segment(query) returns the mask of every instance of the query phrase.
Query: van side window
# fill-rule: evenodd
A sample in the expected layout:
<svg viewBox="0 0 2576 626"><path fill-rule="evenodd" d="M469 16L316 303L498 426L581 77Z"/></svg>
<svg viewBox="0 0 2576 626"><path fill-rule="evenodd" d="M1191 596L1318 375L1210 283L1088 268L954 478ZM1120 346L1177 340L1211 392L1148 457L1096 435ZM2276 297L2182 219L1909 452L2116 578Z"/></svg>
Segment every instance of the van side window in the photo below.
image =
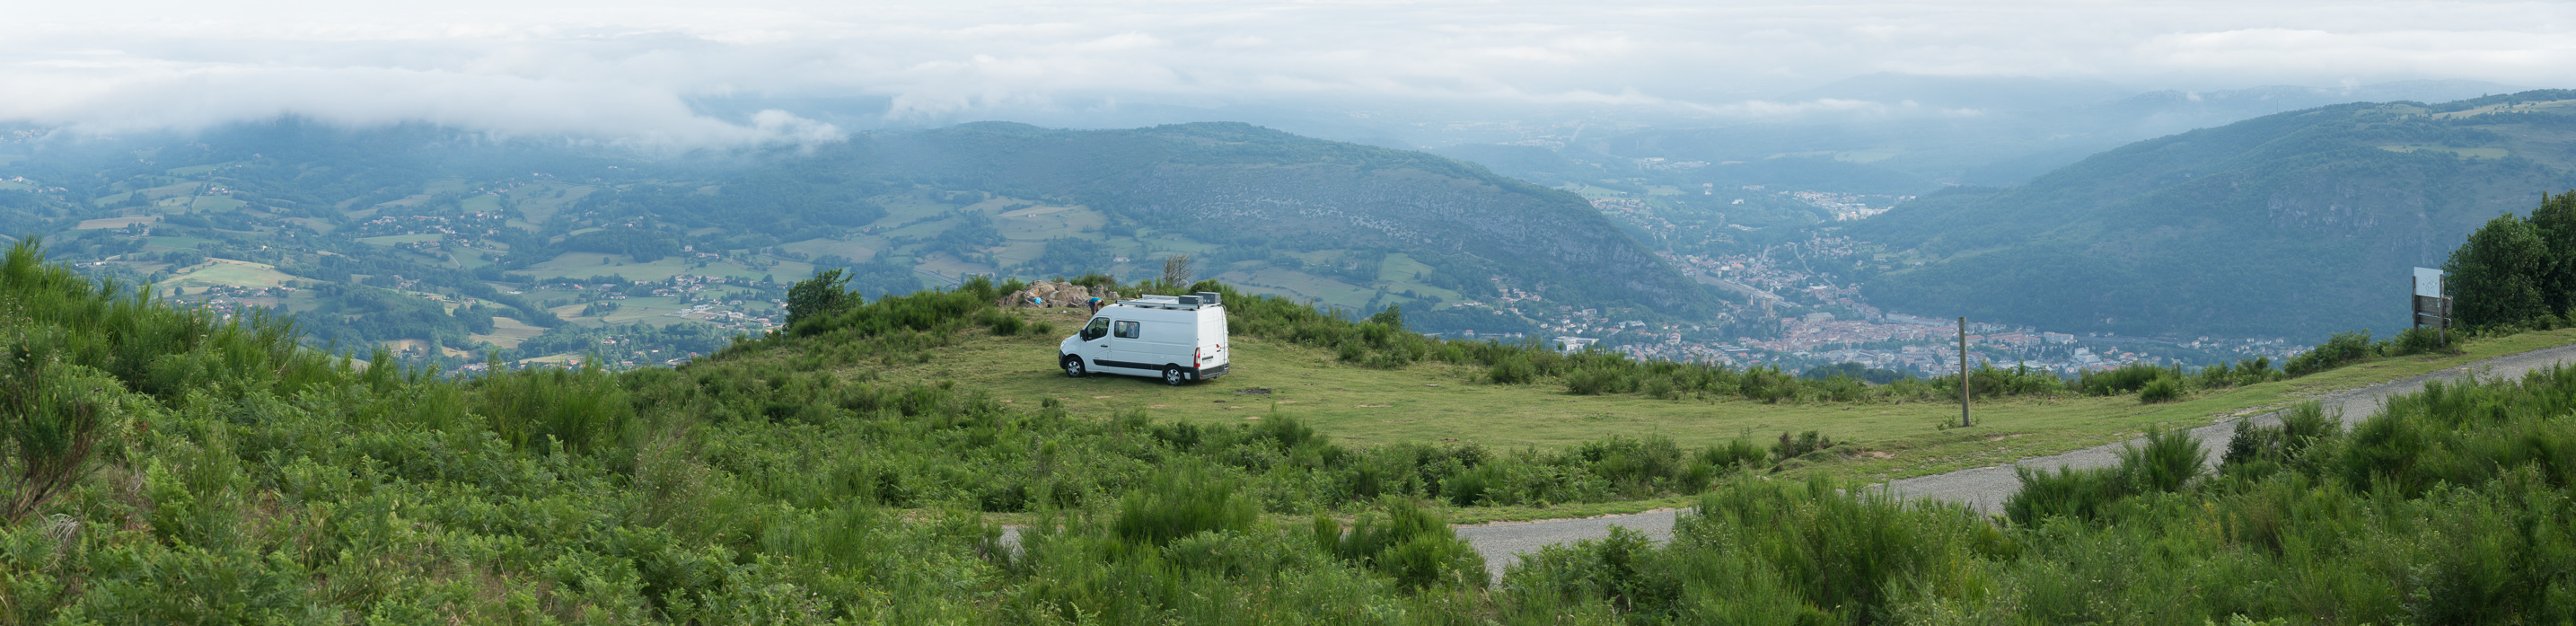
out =
<svg viewBox="0 0 2576 626"><path fill-rule="evenodd" d="M1135 339L1140 337L1140 322L1132 321L1117 321L1115 328L1116 328L1115 335L1119 338Z"/></svg>
<svg viewBox="0 0 2576 626"><path fill-rule="evenodd" d="M1095 318L1081 331L1080 336L1085 340L1091 340L1101 338L1108 333L1109 319L1105 318Z"/></svg>

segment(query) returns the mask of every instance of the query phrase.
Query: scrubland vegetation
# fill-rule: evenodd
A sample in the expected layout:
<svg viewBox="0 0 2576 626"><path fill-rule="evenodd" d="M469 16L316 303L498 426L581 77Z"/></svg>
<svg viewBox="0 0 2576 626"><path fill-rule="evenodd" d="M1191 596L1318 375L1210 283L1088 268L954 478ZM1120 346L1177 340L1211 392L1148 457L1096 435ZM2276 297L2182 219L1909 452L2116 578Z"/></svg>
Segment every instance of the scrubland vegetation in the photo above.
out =
<svg viewBox="0 0 2576 626"><path fill-rule="evenodd" d="M0 623L468 622L473 623L1598 623L2199 622L2237 617L2338 623L2557 622L2576 600L2561 564L2576 547L2566 524L2576 371L2428 390L2346 434L2311 409L2274 428L2248 428L2217 473L2203 472L2190 441L2162 434L2113 469L2025 476L2034 487L1990 519L1947 505L1898 502L1859 485L1767 479L1770 464L1833 446L1829 434L1784 435L1767 450L1745 439L1691 450L1657 438L1616 438L1550 450L1495 451L1470 444L1343 447L1288 418L1215 426L1003 404L972 388L868 379L869 365L916 358L966 332L1044 332L988 307L998 284L835 305L778 336L745 342L679 369L520 371L467 380L435 378L300 348L287 325L171 307L45 264L33 245L17 246L0 266L0 331L14 338L0 375L0 415L9 437L0 487ZM1701 493L1668 545L1629 535L1550 550L1489 579L1482 558L1450 532L1438 507L1637 498ZM1508 358L1644 372L1660 366L1505 346L1419 340L1387 320L1343 322L1279 301L1233 296L1238 331L1362 348L1351 360ZM1026 522L1011 544L989 514Z"/></svg>

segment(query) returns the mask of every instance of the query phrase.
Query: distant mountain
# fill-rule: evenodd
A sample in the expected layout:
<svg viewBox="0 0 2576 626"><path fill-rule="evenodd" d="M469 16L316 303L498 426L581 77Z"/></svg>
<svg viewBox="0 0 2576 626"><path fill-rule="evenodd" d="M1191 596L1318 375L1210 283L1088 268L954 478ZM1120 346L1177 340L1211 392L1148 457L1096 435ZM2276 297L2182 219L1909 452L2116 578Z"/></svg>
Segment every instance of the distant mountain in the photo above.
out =
<svg viewBox="0 0 2576 626"><path fill-rule="evenodd" d="M1498 283L1568 303L1639 307L1668 314L1705 313L1707 293L1627 236L1578 195L1537 186L1433 154L1313 139L1243 124L1199 123L1130 130L1072 131L1005 123L977 123L924 132L870 135L798 160L797 168L1073 205L1099 213L1108 226L1096 232L1057 233L1133 253L1127 266L1142 270L1153 250L1191 252L1211 261L1208 273L1226 272L1243 282L1334 302L1344 293L1449 293L1448 301L1490 293ZM1417 298L1401 296L1340 304L1372 307ZM1012 264L997 259L992 269L1007 272Z"/></svg>
<svg viewBox="0 0 2576 626"><path fill-rule="evenodd" d="M2345 104L2279 114L2122 146L2049 173L2016 188L1958 188L1925 197L1846 228L1846 233L1898 249L1865 290L1874 303L1894 309L2072 329L2143 333L2271 334L2311 338L2360 327L2389 332L2406 324L2407 267L2438 265L2474 227L2502 212L2528 210L2543 192L2576 188L2576 91L2547 90L2428 105L2413 103Z"/></svg>
<svg viewBox="0 0 2576 626"><path fill-rule="evenodd" d="M2137 92L2107 81L2088 79L1985 76L1936 76L1893 73L1876 73L1839 80L1825 85L1784 94L1774 99L1791 104L1829 99L1878 103L1893 106L1919 106L1935 110L2042 111L2081 107L2125 97Z"/></svg>
<svg viewBox="0 0 2576 626"><path fill-rule="evenodd" d="M91 273L159 284L163 291L220 308L274 307L293 313L317 342L398 346L414 359L477 360L496 348L511 358L600 356L642 365L714 350L729 336L773 324L786 285L819 269L850 268L853 287L872 297L952 284L974 274L1048 278L1105 271L1128 281L1155 276L1168 255L1194 256L1197 276L1358 311L1402 305L1420 330L1530 331L1534 325L1494 295L1539 295L1551 307L1630 309L1634 318L1714 318L1714 296L1673 270L1576 195L1531 184L1437 155L1313 139L1241 124L1203 123L1130 130L1070 131L1001 123L860 134L832 144L758 152L660 156L540 138L500 138L418 125L355 131L289 119L177 136L69 139L34 130L0 133L0 230L47 237L50 251Z"/></svg>
<svg viewBox="0 0 2576 626"><path fill-rule="evenodd" d="M1880 180L1895 174L1925 180L1923 192L1938 184L2013 185L2095 153L2135 141L2282 112L2348 102L2409 101L2440 102L2522 90L2502 85L2473 81L2413 81L2331 88L2276 86L2208 92L2163 91L2139 93L2096 81L1872 75L1778 97L1784 105L1812 105L1827 97L1845 102L1773 121L1700 128L1653 128L1578 146L1621 157L1722 162L1793 158L1832 159Z"/></svg>

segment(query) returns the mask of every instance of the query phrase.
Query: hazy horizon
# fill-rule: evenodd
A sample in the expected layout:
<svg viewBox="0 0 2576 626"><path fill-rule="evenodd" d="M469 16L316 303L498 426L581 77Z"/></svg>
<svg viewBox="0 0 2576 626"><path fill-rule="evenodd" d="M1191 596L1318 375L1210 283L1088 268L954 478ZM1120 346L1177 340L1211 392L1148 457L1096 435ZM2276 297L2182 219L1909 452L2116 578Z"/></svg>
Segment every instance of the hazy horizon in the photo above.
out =
<svg viewBox="0 0 2576 626"><path fill-rule="evenodd" d="M2576 44L2567 43L2576 10L2546 2L2069 4L2020 2L1732 4L1626 3L1602 7L1506 2L1196 4L1155 2L870 4L778 3L716 7L595 3L300 6L257 2L212 6L177 3L113 3L24 7L0 31L0 77L17 97L0 104L0 121L95 133L177 130L291 114L356 127L418 121L506 134L568 134L664 145L733 145L779 141L826 141L846 131L998 119L1066 126L1109 126L1202 118L1234 112L1391 127L1472 121L1560 122L1598 117L1700 125L1824 113L1977 115L1974 108L1803 93L1861 75L1892 74L2022 81L2075 94L2291 85L2334 88L2406 80L2466 80L2535 88L2576 84Z"/></svg>

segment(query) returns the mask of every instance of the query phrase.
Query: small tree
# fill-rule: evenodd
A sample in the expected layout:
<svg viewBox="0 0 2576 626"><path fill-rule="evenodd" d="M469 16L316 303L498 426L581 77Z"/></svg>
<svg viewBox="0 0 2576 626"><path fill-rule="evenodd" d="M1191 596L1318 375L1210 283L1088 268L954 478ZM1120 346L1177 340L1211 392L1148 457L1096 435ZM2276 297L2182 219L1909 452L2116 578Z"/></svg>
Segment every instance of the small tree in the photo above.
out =
<svg viewBox="0 0 2576 626"><path fill-rule="evenodd" d="M858 296L846 290L848 278L841 269L831 269L817 274L792 286L788 295L787 312L784 324L791 329L801 320L825 317L857 305Z"/></svg>
<svg viewBox="0 0 2576 626"><path fill-rule="evenodd" d="M2563 315L2576 308L2576 189L2567 193L2554 195L2543 192L2541 204L2530 213L2529 221L2542 241L2547 257L2544 267L2539 268L2537 288L2551 313Z"/></svg>
<svg viewBox="0 0 2576 626"><path fill-rule="evenodd" d="M1192 274L1189 255L1173 255L1165 259L1162 272L1161 280L1168 285L1176 287L1191 285Z"/></svg>
<svg viewBox="0 0 2576 626"><path fill-rule="evenodd" d="M0 506L0 521L14 523L42 510L50 501L65 492L88 473L100 438L110 430L109 426L121 413L123 387L116 379L94 369L61 362L45 351L22 345L8 354L8 362L0 367L0 432L6 432L6 445L0 447L0 461L6 462L9 493Z"/></svg>
<svg viewBox="0 0 2576 626"><path fill-rule="evenodd" d="M1406 328L1403 315L1398 305L1389 305L1386 309L1371 316L1368 321L1385 325L1400 330Z"/></svg>
<svg viewBox="0 0 2576 626"><path fill-rule="evenodd" d="M2469 236L2467 242L2455 251L2445 265L2447 287L2454 300L2454 316L2459 325L2475 327L2514 323L2532 319L2550 311L2542 286L2554 262L2540 231L2533 223L2508 213L2493 219Z"/></svg>

